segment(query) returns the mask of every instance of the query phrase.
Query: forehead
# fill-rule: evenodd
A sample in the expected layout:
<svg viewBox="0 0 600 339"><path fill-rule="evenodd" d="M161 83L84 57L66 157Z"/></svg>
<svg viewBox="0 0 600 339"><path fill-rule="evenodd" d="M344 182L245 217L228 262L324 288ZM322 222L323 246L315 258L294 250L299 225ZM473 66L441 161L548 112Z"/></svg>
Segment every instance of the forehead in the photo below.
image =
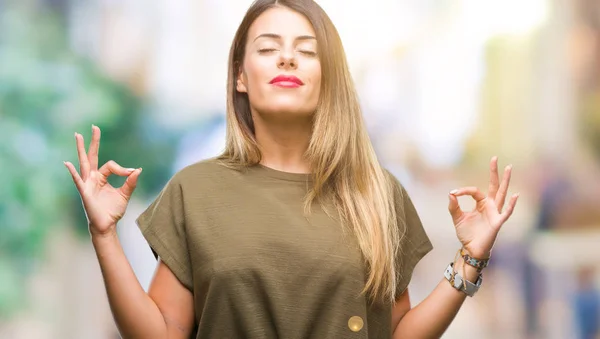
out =
<svg viewBox="0 0 600 339"><path fill-rule="evenodd" d="M305 16L286 7L279 7L271 8L262 13L252 24L248 32L248 37L250 42L254 40L258 35L269 33L280 35L284 38L288 37L293 38L305 35L315 36L314 30L311 24Z"/></svg>

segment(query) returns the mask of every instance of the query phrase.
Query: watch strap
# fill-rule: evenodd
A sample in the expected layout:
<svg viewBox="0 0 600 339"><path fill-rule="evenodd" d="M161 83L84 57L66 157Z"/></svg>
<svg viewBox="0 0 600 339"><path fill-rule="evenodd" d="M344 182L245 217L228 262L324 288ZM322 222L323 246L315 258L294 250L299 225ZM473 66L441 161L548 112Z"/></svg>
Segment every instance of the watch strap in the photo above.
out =
<svg viewBox="0 0 600 339"><path fill-rule="evenodd" d="M477 281L473 283L463 278L459 273L454 271L454 264L450 263L446 269L444 273L445 278L448 280L455 289L462 291L470 297L472 297L479 289L482 284L482 275L479 273Z"/></svg>
<svg viewBox="0 0 600 339"><path fill-rule="evenodd" d="M477 268L478 272L481 272L484 268L488 266L490 258L484 259L479 259L471 257L465 250L466 249L462 248L460 250L460 254L462 257L465 263L473 267Z"/></svg>

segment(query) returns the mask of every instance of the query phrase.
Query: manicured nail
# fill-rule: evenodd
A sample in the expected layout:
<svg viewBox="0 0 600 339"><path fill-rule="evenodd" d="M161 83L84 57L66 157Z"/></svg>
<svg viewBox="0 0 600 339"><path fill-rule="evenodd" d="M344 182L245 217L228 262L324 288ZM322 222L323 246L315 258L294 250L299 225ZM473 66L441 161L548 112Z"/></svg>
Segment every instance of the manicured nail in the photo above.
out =
<svg viewBox="0 0 600 339"><path fill-rule="evenodd" d="M453 195L458 193L458 190L456 189L449 192L449 193Z"/></svg>

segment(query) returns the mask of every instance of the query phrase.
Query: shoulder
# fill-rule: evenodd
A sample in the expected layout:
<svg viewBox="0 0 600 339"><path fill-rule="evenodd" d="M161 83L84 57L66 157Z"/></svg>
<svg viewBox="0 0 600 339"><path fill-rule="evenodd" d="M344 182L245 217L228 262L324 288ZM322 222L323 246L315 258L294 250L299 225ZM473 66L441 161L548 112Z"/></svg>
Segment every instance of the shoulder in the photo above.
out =
<svg viewBox="0 0 600 339"><path fill-rule="evenodd" d="M186 199L191 199L195 201L199 199L205 201L216 197L221 196L227 192L234 192L246 182L243 175L242 171L228 167L216 158L209 158L186 166L175 173L172 177L167 185L175 188Z"/></svg>
<svg viewBox="0 0 600 339"><path fill-rule="evenodd" d="M405 187L401 182L390 170L384 169L385 174L386 174L390 191L390 196L392 196L395 205L397 210L398 216L403 218L411 222L416 223L421 223L416 210L416 209L410 196Z"/></svg>
<svg viewBox="0 0 600 339"><path fill-rule="evenodd" d="M402 199L406 194L405 188L404 187L398 178L389 170L385 168L382 168L388 184L389 189L392 191L397 198Z"/></svg>
<svg viewBox="0 0 600 339"><path fill-rule="evenodd" d="M181 185L196 184L209 184L213 182L222 180L225 178L235 175L238 171L227 167L216 158L211 158L202 160L186 166L175 173L171 179L171 181Z"/></svg>

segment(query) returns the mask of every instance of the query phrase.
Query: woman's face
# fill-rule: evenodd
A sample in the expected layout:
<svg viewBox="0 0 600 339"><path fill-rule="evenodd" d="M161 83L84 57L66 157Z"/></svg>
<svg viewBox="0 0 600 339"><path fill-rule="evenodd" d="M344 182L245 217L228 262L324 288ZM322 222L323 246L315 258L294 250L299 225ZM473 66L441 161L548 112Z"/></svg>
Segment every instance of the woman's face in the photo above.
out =
<svg viewBox="0 0 600 339"><path fill-rule="evenodd" d="M321 66L318 56L316 36L313 27L304 16L285 7L275 7L264 12L250 26L242 68L237 80L237 90L248 94L250 105L262 118L273 119L292 119L302 117L310 117L315 111L319 98L321 78Z"/></svg>

